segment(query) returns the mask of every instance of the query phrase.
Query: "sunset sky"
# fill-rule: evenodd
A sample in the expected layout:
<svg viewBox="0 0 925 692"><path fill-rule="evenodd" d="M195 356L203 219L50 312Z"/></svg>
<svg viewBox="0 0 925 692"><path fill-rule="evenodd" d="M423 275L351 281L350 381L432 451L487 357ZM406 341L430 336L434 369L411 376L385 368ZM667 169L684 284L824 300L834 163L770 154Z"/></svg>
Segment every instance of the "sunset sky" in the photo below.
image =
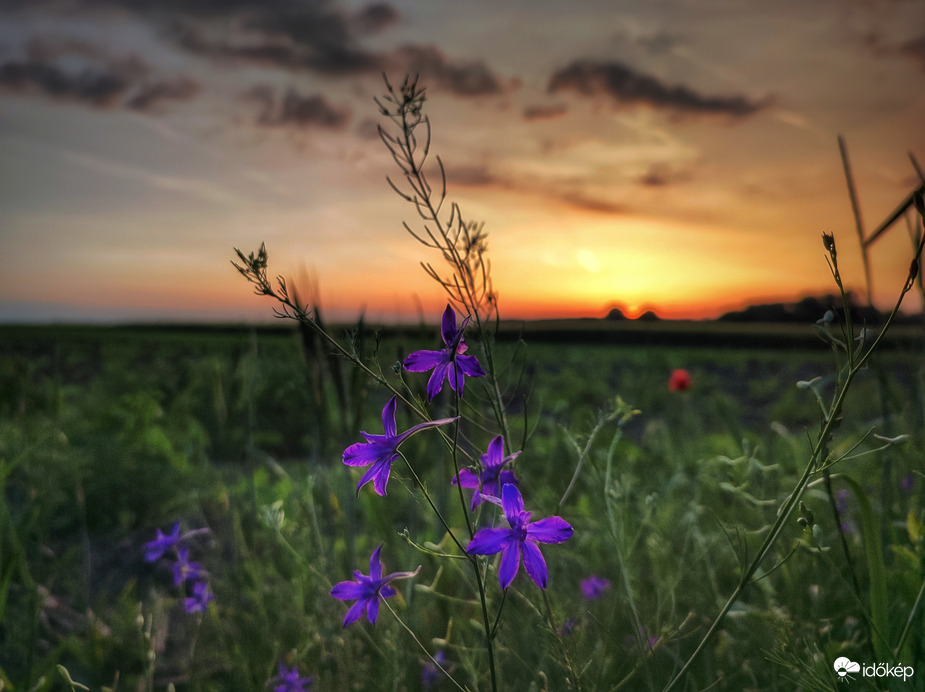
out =
<svg viewBox="0 0 925 692"><path fill-rule="evenodd" d="M868 233L919 183L909 153L925 164L925 4L919 0L676 0L563 2L559 0L388 0L381 2L294 0L3 0L0 4L0 233L4 270L0 276L0 321L251 321L270 317L272 303L257 298L231 265L235 246L250 252L266 241L272 271L318 287L322 307L332 318L383 320L438 318L446 300L419 266L424 251L401 227L416 215L385 183L395 168L376 134L383 70L395 81L419 71L433 128L433 149L446 164L450 194L470 220L486 222L493 273L503 318L602 316L615 305L632 314L651 308L664 317L711 317L751 302L790 300L834 291L819 235L834 231L845 278L863 293L859 249L836 137L846 138ZM912 254L906 224L901 222L872 248L874 293L881 308L896 298Z"/></svg>

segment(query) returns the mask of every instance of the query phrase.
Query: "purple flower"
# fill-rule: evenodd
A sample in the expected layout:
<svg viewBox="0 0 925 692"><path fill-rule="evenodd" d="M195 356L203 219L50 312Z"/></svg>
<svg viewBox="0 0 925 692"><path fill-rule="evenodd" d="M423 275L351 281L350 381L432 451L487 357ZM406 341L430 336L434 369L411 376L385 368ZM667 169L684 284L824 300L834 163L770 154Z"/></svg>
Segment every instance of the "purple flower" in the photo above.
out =
<svg viewBox="0 0 925 692"><path fill-rule="evenodd" d="M900 490L904 496L910 495L913 489L915 478L913 473L909 471L902 479L899 486Z"/></svg>
<svg viewBox="0 0 925 692"><path fill-rule="evenodd" d="M204 612L207 608L209 603L215 598L210 589L208 583L204 580L193 581L192 590L193 596L184 598L184 606L187 613L193 613Z"/></svg>
<svg viewBox="0 0 925 692"><path fill-rule="evenodd" d="M489 444L487 453L481 456L482 470L478 474L468 469L459 470L458 483L465 488L475 488L471 503L471 509L476 509L482 502L484 496L490 496L499 497L502 484L510 484L517 485L517 480L512 470L502 470L505 464L513 461L521 452L515 452L507 457L503 457L503 436L496 436ZM453 477L452 483L457 485L457 478Z"/></svg>
<svg viewBox="0 0 925 692"><path fill-rule="evenodd" d="M441 649L436 652L433 657L436 662L429 660L424 663L422 669L422 686L424 690L434 690L441 680L444 674L440 667L446 669L446 656L444 650Z"/></svg>
<svg viewBox="0 0 925 692"><path fill-rule="evenodd" d="M189 553L186 548L180 547L177 550L177 559L174 563L173 568L175 585L180 586L184 581L197 579L204 573L200 564L189 560Z"/></svg>
<svg viewBox="0 0 925 692"><path fill-rule="evenodd" d="M392 463L399 457L398 446L409 437L422 429L443 425L457 419L447 418L426 422L416 425L400 434L396 434L395 412L396 408L396 398L392 397L383 409L382 416L384 435L361 432L366 441L351 445L343 452L343 463L349 466L358 467L372 466L362 477L357 485L357 494L364 484L372 480L375 492L381 496L385 496Z"/></svg>
<svg viewBox="0 0 925 692"><path fill-rule="evenodd" d="M637 638L630 634L626 636L624 642L625 646L628 650L632 650L636 649L637 640L641 644L644 650L653 651L662 638L658 636L650 636L644 626L640 628Z"/></svg>
<svg viewBox="0 0 925 692"><path fill-rule="evenodd" d="M448 380L451 388L461 397L464 389L465 376L476 377L486 375L475 356L464 354L467 349L463 337L469 318L465 318L460 326L456 327L456 313L448 304L442 318L441 336L446 347L440 351L422 350L409 354L403 364L406 370L413 372L425 372L433 370L427 385L427 400L433 400L442 389L444 379Z"/></svg>
<svg viewBox="0 0 925 692"><path fill-rule="evenodd" d="M545 589L548 582L548 568L536 543L560 544L572 536L573 528L561 517L555 516L530 523L531 513L525 511L521 494L514 484L503 484L501 496L501 505L510 528L489 528L478 531L467 547L467 554L488 555L502 553L498 576L502 589L506 589L513 581L519 569L522 555L526 572L539 587Z"/></svg>
<svg viewBox="0 0 925 692"><path fill-rule="evenodd" d="M274 692L309 692L313 681L312 677L301 677L296 666L288 670L281 662L279 665L279 675L271 680L270 682L274 684Z"/></svg>
<svg viewBox="0 0 925 692"><path fill-rule="evenodd" d="M159 528L156 531L156 539L145 544L145 561L154 562L164 555L168 551L174 549L178 544L180 540L179 529L179 522L175 522L170 533L165 535Z"/></svg>
<svg viewBox="0 0 925 692"><path fill-rule="evenodd" d="M592 575L579 583L585 600L593 600L601 597L606 590L610 588L610 582L607 578L602 578Z"/></svg>
<svg viewBox="0 0 925 692"><path fill-rule="evenodd" d="M380 560L381 544L372 554L370 560L370 573L367 577L358 570L354 570L355 581L344 581L335 585L329 594L338 600L355 600L356 602L348 609L343 622L344 628L359 619L365 609L367 618L370 623L375 624L379 609L379 597L386 598L396 595L396 590L387 584L394 579L409 578L416 575L420 569L420 565L414 572L398 572L382 577L383 565Z"/></svg>

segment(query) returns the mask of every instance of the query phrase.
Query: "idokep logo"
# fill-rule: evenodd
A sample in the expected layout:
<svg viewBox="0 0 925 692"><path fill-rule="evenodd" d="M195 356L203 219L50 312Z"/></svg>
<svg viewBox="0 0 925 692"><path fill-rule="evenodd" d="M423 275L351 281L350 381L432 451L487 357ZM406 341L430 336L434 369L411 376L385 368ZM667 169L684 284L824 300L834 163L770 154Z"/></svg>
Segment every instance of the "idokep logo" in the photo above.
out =
<svg viewBox="0 0 925 692"><path fill-rule="evenodd" d="M838 676L840 681L851 680L850 674L860 672L861 668L860 664L853 662L846 657L839 657L834 663L834 667L835 671Z"/></svg>
<svg viewBox="0 0 925 692"><path fill-rule="evenodd" d="M834 669L840 682L852 680L852 674L860 673L864 677L872 677L879 678L890 677L901 678L905 681L915 673L913 667L901 664L893 665L881 663L867 664L860 664L852 661L846 657L840 657L834 661Z"/></svg>

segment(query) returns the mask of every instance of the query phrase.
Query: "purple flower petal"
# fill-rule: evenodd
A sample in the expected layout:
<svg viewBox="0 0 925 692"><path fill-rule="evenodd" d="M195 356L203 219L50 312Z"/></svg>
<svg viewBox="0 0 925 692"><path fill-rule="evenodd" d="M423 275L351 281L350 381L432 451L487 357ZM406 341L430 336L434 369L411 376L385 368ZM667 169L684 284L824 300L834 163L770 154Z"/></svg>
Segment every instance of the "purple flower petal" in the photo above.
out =
<svg viewBox="0 0 925 692"><path fill-rule="evenodd" d="M377 580L381 579L383 567L380 556L382 548L382 543L372 552L369 564L370 569L369 578L373 580Z"/></svg>
<svg viewBox="0 0 925 692"><path fill-rule="evenodd" d="M442 317L441 334L443 342L448 346L452 346L455 342L458 331L456 325L456 317L455 312L449 304L448 304Z"/></svg>
<svg viewBox="0 0 925 692"><path fill-rule="evenodd" d="M465 384L465 376L482 376L486 374L479 364L476 356L462 355L468 350L463 338L468 319L464 319L458 328L455 323L456 314L448 304L441 321L441 337L446 347L439 351L423 350L412 353L403 362L404 367L411 372L424 372L434 369L427 383L427 398L432 401L442 390L444 380L448 381L451 388L461 397L463 393Z"/></svg>
<svg viewBox="0 0 925 692"><path fill-rule="evenodd" d="M366 605L366 611L367 619L371 624L375 625L378 617L379 607L379 598L378 597L367 600Z"/></svg>
<svg viewBox="0 0 925 692"><path fill-rule="evenodd" d="M523 541L523 562L526 571L533 581L541 588L545 589L548 583L548 569L544 558L540 550L536 544L529 540Z"/></svg>
<svg viewBox="0 0 925 692"><path fill-rule="evenodd" d="M355 443L344 450L343 457L343 463L349 466L358 467L367 466L377 460L382 454L382 446L371 442L360 442Z"/></svg>
<svg viewBox="0 0 925 692"><path fill-rule="evenodd" d="M384 431L384 436L387 438L395 437L396 433L396 427L395 416L397 401L396 397L392 396L383 409L382 414L382 419Z"/></svg>
<svg viewBox="0 0 925 692"><path fill-rule="evenodd" d="M173 524L170 534L164 534L160 529L156 529L156 539L145 544L145 561L154 562L164 555L165 552L174 548L178 545L180 540L179 531L179 523L178 521Z"/></svg>
<svg viewBox="0 0 925 692"><path fill-rule="evenodd" d="M470 355L457 355L455 361L461 372L468 376L474 377L481 376L485 376L486 372L482 368L479 363L476 356Z"/></svg>
<svg viewBox="0 0 925 692"><path fill-rule="evenodd" d="M498 435L491 440L485 453L481 458L484 468L494 468L504 463L504 441L502 436Z"/></svg>
<svg viewBox="0 0 925 692"><path fill-rule="evenodd" d="M396 572L382 578L383 566L380 557L382 545L373 551L370 560L370 575L364 575L358 570L354 571L355 582L347 581L336 584L330 592L331 596L340 600L355 600L356 602L348 609L343 622L344 627L358 620L365 611L369 623L375 624L379 610L379 599L394 596L397 592L387 584L394 579L408 578L414 576L419 572L420 568L412 572Z"/></svg>
<svg viewBox="0 0 925 692"><path fill-rule="evenodd" d="M460 485L465 488L479 488L479 480L477 475L469 469L460 469L458 476L458 481L455 475L451 480L452 485Z"/></svg>
<svg viewBox="0 0 925 692"><path fill-rule="evenodd" d="M508 588L515 578L520 566L522 541L517 540L511 540L507 544L502 552L498 575L500 584L502 589Z"/></svg>
<svg viewBox="0 0 925 692"><path fill-rule="evenodd" d="M375 492L381 496L385 495L392 463L399 457L398 448L408 437L424 429L452 422L456 418L448 418L423 422L397 435L395 420L396 397L392 397L383 409L382 420L385 433L381 435L361 432L366 442L353 443L343 451L343 463L348 466L359 467L372 466L362 477L357 486L357 494L363 485L372 480Z"/></svg>
<svg viewBox="0 0 925 692"><path fill-rule="evenodd" d="M403 362L403 367L408 371L417 373L429 371L442 363L446 358L444 351L421 350L408 355Z"/></svg>
<svg viewBox="0 0 925 692"><path fill-rule="evenodd" d="M210 602L215 598L210 589L207 581L198 581L193 583L193 596L184 599L184 606L187 613L192 613L203 612L207 609Z"/></svg>
<svg viewBox="0 0 925 692"><path fill-rule="evenodd" d="M504 513L512 527L522 522L522 516L524 513L524 504L522 496L517 487L512 484L505 484L502 488L501 500Z"/></svg>
<svg viewBox="0 0 925 692"><path fill-rule="evenodd" d="M436 365L428 381L427 388L427 392L428 400L433 400L442 389L443 380L447 377L447 373L450 366L448 362L442 361Z"/></svg>
<svg viewBox="0 0 925 692"><path fill-rule="evenodd" d="M504 548L506 544L512 540L516 540L512 535L511 529L501 528L486 528L476 532L466 549L467 554L486 555L490 555L498 553Z"/></svg>
<svg viewBox="0 0 925 692"><path fill-rule="evenodd" d="M572 536L573 530L571 526L564 520L561 517L555 516L542 519L532 523L527 526L526 531L527 539L537 541L543 543L555 544L563 542Z"/></svg>
<svg viewBox="0 0 925 692"><path fill-rule="evenodd" d="M361 598L366 591L366 585L350 581L342 581L335 585L331 590L330 595L339 600L352 600Z"/></svg>
<svg viewBox="0 0 925 692"><path fill-rule="evenodd" d="M357 602L350 606L344 618L342 626L346 627L359 619L366 610L366 600L357 600Z"/></svg>

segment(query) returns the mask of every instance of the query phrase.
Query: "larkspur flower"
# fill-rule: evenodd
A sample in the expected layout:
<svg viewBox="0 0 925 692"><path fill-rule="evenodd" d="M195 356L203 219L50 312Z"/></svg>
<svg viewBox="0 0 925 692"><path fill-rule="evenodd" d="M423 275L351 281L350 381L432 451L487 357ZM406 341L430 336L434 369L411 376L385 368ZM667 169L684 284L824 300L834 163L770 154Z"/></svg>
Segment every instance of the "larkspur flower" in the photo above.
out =
<svg viewBox="0 0 925 692"><path fill-rule="evenodd" d="M915 480L915 476L912 472L908 472L901 480L899 486L901 493L905 496L909 496L912 492Z"/></svg>
<svg viewBox="0 0 925 692"><path fill-rule="evenodd" d="M202 567L199 563L189 560L189 551L183 547L177 547L177 558L173 565L174 583L178 586L188 580L192 581L198 579L203 573Z"/></svg>
<svg viewBox="0 0 925 692"><path fill-rule="evenodd" d="M624 643L625 647L629 650L637 651L637 641L641 644L644 650L653 651L662 638L658 636L650 636L644 626L641 626L638 637L635 637L631 634L625 636Z"/></svg>
<svg viewBox="0 0 925 692"><path fill-rule="evenodd" d="M398 446L412 435L424 429L439 426L456 420L456 418L446 418L418 424L397 435L395 418L396 404L396 397L392 397L383 409L382 416L384 434L372 434L361 432L366 441L351 445L343 453L343 464L355 467L372 466L361 478L357 485L357 494L364 484L372 481L375 492L381 496L385 496L392 463L399 458Z"/></svg>
<svg viewBox="0 0 925 692"><path fill-rule="evenodd" d="M441 668L447 669L446 655L444 650L440 649L435 653L433 658L436 662L428 660L423 664L421 677L423 689L428 691L435 689L443 678L444 674Z"/></svg>
<svg viewBox="0 0 925 692"><path fill-rule="evenodd" d="M192 583L192 596L184 598L184 606L187 613L194 613L203 612L207 609L210 602L215 598L206 580L198 580Z"/></svg>
<svg viewBox="0 0 925 692"><path fill-rule="evenodd" d="M478 474L468 469L459 470L458 483L465 488L475 488L471 503L471 509L475 510L482 502L485 496L500 497L501 486L508 483L517 486L517 480L513 471L502 467L513 461L520 453L519 451L504 457L504 442L502 436L496 436L489 444L486 454L481 456L482 469ZM456 485L458 480L455 476L451 482Z"/></svg>
<svg viewBox="0 0 925 692"><path fill-rule="evenodd" d="M354 570L355 581L344 581L337 584L332 588L330 595L339 600L353 600L357 601L348 609L342 625L346 627L359 619L365 610L367 619L370 623L375 624L378 616L379 606L379 599L394 596L397 592L388 583L396 579L403 579L415 576L421 570L420 565L414 572L397 572L382 576L383 564L380 559L381 545L372 552L370 560L370 575L364 575L358 570Z"/></svg>
<svg viewBox="0 0 925 692"><path fill-rule="evenodd" d="M179 532L179 522L174 522L170 534L164 534L159 527L156 531L156 539L145 544L146 551L144 559L148 562L155 562L163 556L167 551L172 550L178 545L181 539Z"/></svg>
<svg viewBox="0 0 925 692"><path fill-rule="evenodd" d="M526 572L539 587L545 589L548 582L548 568L537 543L559 544L570 538L574 530L565 520L557 516L549 517L530 523L531 512L525 511L521 492L512 484L504 484L501 493L501 506L511 528L483 528L475 534L466 549L467 554L486 555L502 553L498 575L502 589L508 588L517 574L522 557Z"/></svg>
<svg viewBox="0 0 925 692"><path fill-rule="evenodd" d="M583 580L579 584L583 595L586 600L593 600L601 597L606 590L610 588L610 581L605 578L597 577L596 575L592 575Z"/></svg>
<svg viewBox="0 0 925 692"><path fill-rule="evenodd" d="M691 377L688 371L684 369L675 369L671 374L669 379L668 386L669 391L675 392L678 391L686 391L691 387L692 381Z"/></svg>
<svg viewBox="0 0 925 692"><path fill-rule="evenodd" d="M427 400L433 400L442 390L444 378L448 381L452 390L460 397L464 394L465 376L477 377L486 375L475 356L465 354L467 347L463 339L465 329L469 320L468 316L457 328L455 311L448 304L442 318L441 336L446 347L440 351L422 350L412 353L404 360L403 365L406 370L419 373L433 370L427 385Z"/></svg>
<svg viewBox="0 0 925 692"><path fill-rule="evenodd" d="M310 692L313 681L312 677L301 677L296 666L288 670L281 662L279 665L279 675L270 681L274 686L274 692Z"/></svg>

